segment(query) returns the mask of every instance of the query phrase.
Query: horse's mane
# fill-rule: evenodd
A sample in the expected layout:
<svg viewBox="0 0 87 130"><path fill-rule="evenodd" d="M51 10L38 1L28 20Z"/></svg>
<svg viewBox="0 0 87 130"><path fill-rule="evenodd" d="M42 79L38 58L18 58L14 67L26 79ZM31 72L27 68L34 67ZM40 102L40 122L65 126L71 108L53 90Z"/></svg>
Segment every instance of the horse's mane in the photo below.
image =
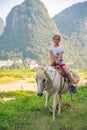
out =
<svg viewBox="0 0 87 130"><path fill-rule="evenodd" d="M36 75L37 78L43 78L44 76L44 67L41 66L39 67L38 68Z"/></svg>
<svg viewBox="0 0 87 130"><path fill-rule="evenodd" d="M44 67L40 66L39 65L38 70L44 70Z"/></svg>

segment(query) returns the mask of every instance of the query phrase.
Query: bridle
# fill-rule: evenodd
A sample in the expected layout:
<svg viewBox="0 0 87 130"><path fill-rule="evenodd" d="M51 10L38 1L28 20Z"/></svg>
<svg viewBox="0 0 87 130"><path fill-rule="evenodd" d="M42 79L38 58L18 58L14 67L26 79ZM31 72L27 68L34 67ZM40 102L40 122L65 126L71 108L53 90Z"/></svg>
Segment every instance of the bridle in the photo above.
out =
<svg viewBox="0 0 87 130"><path fill-rule="evenodd" d="M52 82L55 78L57 72L56 70L52 80L51 80ZM47 67L44 73L46 76L47 77L46 71L48 70L48 67Z"/></svg>
<svg viewBox="0 0 87 130"><path fill-rule="evenodd" d="M62 75L60 73L60 87L59 94L62 94L62 91L65 85L65 80L63 86L62 84ZM51 82L54 81L55 78L57 73L57 70L55 70L55 73L52 80L51 81ZM49 67L47 67L44 74L46 75L47 78L46 70L47 72L48 68ZM49 88L44 89L47 90Z"/></svg>

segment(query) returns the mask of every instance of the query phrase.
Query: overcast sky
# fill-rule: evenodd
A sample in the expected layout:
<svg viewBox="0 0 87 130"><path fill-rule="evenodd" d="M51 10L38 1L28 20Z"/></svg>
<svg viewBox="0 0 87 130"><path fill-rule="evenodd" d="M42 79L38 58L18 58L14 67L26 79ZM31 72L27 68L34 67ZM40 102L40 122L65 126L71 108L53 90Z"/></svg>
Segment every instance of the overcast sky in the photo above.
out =
<svg viewBox="0 0 87 130"><path fill-rule="evenodd" d="M56 14L60 12L64 9L76 3L85 1L87 0L41 0L45 5L47 8L50 16L52 17ZM4 22L6 18L11 9L16 5L17 5L24 1L25 0L0 0L0 17L4 19Z"/></svg>

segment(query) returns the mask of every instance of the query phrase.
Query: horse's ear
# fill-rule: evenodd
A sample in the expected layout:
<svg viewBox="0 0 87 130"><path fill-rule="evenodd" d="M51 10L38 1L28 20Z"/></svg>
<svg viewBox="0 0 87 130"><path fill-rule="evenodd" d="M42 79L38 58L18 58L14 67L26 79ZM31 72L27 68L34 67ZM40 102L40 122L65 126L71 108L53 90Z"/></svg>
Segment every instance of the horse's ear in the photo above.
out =
<svg viewBox="0 0 87 130"><path fill-rule="evenodd" d="M39 66L39 69L44 70L44 67L43 66Z"/></svg>
<svg viewBox="0 0 87 130"><path fill-rule="evenodd" d="M44 70L44 67L40 66L37 66L39 67L35 68L36 73L38 70Z"/></svg>
<svg viewBox="0 0 87 130"><path fill-rule="evenodd" d="M51 80L48 74L47 75L47 71L48 67L47 66L44 70L44 74L45 74L49 81L51 81Z"/></svg>
<svg viewBox="0 0 87 130"><path fill-rule="evenodd" d="M38 67L35 67L34 70L36 73L39 69L39 65Z"/></svg>
<svg viewBox="0 0 87 130"><path fill-rule="evenodd" d="M44 74L46 74L46 72L48 68L49 67L45 67L44 70Z"/></svg>

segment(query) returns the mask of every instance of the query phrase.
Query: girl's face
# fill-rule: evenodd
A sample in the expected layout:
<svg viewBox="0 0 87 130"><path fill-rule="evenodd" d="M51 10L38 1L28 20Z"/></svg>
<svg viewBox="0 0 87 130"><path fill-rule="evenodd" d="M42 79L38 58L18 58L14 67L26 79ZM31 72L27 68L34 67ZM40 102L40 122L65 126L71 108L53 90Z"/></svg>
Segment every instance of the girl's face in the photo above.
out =
<svg viewBox="0 0 87 130"><path fill-rule="evenodd" d="M60 39L58 36L54 38L53 41L53 42L55 46L59 45Z"/></svg>

